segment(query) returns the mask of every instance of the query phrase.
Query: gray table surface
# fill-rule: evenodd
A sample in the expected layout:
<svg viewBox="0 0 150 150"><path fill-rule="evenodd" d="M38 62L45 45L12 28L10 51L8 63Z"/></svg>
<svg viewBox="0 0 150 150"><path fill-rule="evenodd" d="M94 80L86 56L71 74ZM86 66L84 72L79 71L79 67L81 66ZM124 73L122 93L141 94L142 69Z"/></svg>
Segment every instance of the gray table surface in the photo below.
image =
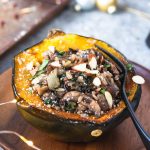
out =
<svg viewBox="0 0 150 150"><path fill-rule="evenodd" d="M39 29L33 34L28 37L22 41L10 50L0 57L0 72L2 72L8 68L12 66L12 59L15 54L24 49L33 45L44 38L47 34L48 30L55 28L59 28L68 33L75 33L87 36L91 36L105 41L107 42L123 53L127 58L140 64L150 69L150 48L148 48L145 42L147 36L150 31L150 20L138 16L127 12L119 12L113 15L109 15L101 12L95 9L91 11L76 12L71 8L66 9L63 13L53 20L46 23L43 27ZM129 6L146 12L150 14L150 1L148 0L136 1L138 0L126 0L123 2L129 5Z"/></svg>

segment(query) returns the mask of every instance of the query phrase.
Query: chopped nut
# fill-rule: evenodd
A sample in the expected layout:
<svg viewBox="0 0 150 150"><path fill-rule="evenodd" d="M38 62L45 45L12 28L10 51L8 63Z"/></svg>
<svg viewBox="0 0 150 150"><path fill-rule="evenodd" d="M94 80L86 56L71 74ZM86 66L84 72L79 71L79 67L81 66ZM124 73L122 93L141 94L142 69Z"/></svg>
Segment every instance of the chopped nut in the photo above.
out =
<svg viewBox="0 0 150 150"><path fill-rule="evenodd" d="M91 70L87 69L84 71L88 74L98 74L100 72L97 70Z"/></svg>
<svg viewBox="0 0 150 150"><path fill-rule="evenodd" d="M49 46L48 49L51 53L55 53L55 47L53 46Z"/></svg>
<svg viewBox="0 0 150 150"><path fill-rule="evenodd" d="M77 81L83 83L84 81L84 80L83 76L79 76L77 79Z"/></svg>
<svg viewBox="0 0 150 150"><path fill-rule="evenodd" d="M112 96L110 93L111 92L106 91L105 93L105 97L108 103L110 109L111 108L112 108L113 103Z"/></svg>
<svg viewBox="0 0 150 150"><path fill-rule="evenodd" d="M88 64L84 63L79 63L81 64L78 64L72 67L73 70L79 71L83 72L86 71L86 65Z"/></svg>
<svg viewBox="0 0 150 150"><path fill-rule="evenodd" d="M67 61L62 61L63 66L66 67L70 67L71 65L71 61L69 60Z"/></svg>
<svg viewBox="0 0 150 150"><path fill-rule="evenodd" d="M142 76L136 75L132 77L132 79L135 83L140 84L144 84L145 82L144 78Z"/></svg>
<svg viewBox="0 0 150 150"><path fill-rule="evenodd" d="M92 55L89 59L89 65L92 70L97 68L97 61L95 55L89 54Z"/></svg>
<svg viewBox="0 0 150 150"><path fill-rule="evenodd" d="M32 70L30 70L30 73L33 77L35 75L38 70L38 67L37 67Z"/></svg>
<svg viewBox="0 0 150 150"><path fill-rule="evenodd" d="M66 73L66 77L69 79L72 79L73 78L70 72L71 71L67 71Z"/></svg>
<svg viewBox="0 0 150 150"><path fill-rule="evenodd" d="M37 87L36 89L39 95L41 95L48 90L48 86L43 86L41 87Z"/></svg>
<svg viewBox="0 0 150 150"><path fill-rule="evenodd" d="M59 61L55 61L49 64L54 67L59 67L57 68L61 67L61 63L60 65Z"/></svg>
<svg viewBox="0 0 150 150"><path fill-rule="evenodd" d="M97 77L95 77L93 81L93 84L98 87L99 86L101 85L101 82L99 78Z"/></svg>
<svg viewBox="0 0 150 150"><path fill-rule="evenodd" d="M46 79L46 75L42 74L41 75L32 80L31 84L32 83L34 85L39 83L45 80Z"/></svg>
<svg viewBox="0 0 150 150"><path fill-rule="evenodd" d="M63 92L66 90L63 88L59 88L57 89L56 90L56 91Z"/></svg>
<svg viewBox="0 0 150 150"><path fill-rule="evenodd" d="M33 62L31 62L26 65L26 69L29 71L33 69Z"/></svg>

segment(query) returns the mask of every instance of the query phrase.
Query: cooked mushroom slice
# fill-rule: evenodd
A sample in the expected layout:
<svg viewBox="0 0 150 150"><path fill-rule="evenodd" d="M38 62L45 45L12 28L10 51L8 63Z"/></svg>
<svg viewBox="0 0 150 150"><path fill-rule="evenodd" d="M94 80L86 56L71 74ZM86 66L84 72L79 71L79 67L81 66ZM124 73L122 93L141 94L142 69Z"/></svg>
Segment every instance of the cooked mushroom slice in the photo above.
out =
<svg viewBox="0 0 150 150"><path fill-rule="evenodd" d="M104 95L102 94L98 94L97 96L98 100L98 104L99 104L103 112L104 111L105 112L109 110L109 106L107 101Z"/></svg>
<svg viewBox="0 0 150 150"><path fill-rule="evenodd" d="M111 63L111 69L113 73L113 74L118 75L119 73L118 69L117 68L114 64Z"/></svg>
<svg viewBox="0 0 150 150"><path fill-rule="evenodd" d="M107 85L107 90L111 93L113 97L117 96L119 92L119 88L114 82L112 85L111 83L108 87Z"/></svg>
<svg viewBox="0 0 150 150"><path fill-rule="evenodd" d="M70 101L71 100L77 102L79 97L82 93L81 93L77 91L73 91L66 93L62 99L60 100L63 101Z"/></svg>
<svg viewBox="0 0 150 150"><path fill-rule="evenodd" d="M41 86L37 84L38 85L34 86L34 90L36 90L39 95L41 95L48 90L48 86L42 86L41 88Z"/></svg>

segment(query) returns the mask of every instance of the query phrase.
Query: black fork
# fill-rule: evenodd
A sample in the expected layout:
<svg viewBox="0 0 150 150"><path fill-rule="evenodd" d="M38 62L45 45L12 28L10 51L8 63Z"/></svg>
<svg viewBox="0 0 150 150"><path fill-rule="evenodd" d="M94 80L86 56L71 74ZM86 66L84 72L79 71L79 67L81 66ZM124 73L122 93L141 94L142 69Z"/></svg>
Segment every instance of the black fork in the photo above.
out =
<svg viewBox="0 0 150 150"><path fill-rule="evenodd" d="M147 150L150 150L150 136L144 129L141 125L137 118L131 105L127 97L125 87L127 72L127 70L124 64L117 58L107 51L105 50L101 47L97 45L95 45L96 47L97 48L108 56L118 65L121 70L123 74L122 78L121 79L121 95L125 103L129 113L129 115L131 118L133 123L136 128L136 130L137 130L140 137Z"/></svg>

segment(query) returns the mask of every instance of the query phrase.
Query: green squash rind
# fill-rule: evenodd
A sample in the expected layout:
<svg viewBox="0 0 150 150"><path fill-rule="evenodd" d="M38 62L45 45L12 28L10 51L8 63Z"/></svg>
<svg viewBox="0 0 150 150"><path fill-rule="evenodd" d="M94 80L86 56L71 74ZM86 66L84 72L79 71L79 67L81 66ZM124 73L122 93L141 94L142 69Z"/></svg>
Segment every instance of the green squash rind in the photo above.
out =
<svg viewBox="0 0 150 150"><path fill-rule="evenodd" d="M25 119L26 120L34 126L40 129L49 133L50 137L55 138L53 139L69 142L87 142L92 141L96 139L98 139L101 137L95 137L91 136L91 132L94 130L99 129L103 131L102 135L106 132L110 131L111 129L115 127L128 117L128 111L129 110L125 109L121 112L112 118L103 123L98 123L85 121L67 120L56 116L44 111L40 111L36 108L31 106L27 106L20 101L21 102L17 102L17 106L21 114ZM138 106L140 100L141 92L141 87L139 86L134 98L131 104L134 110L136 110Z"/></svg>

